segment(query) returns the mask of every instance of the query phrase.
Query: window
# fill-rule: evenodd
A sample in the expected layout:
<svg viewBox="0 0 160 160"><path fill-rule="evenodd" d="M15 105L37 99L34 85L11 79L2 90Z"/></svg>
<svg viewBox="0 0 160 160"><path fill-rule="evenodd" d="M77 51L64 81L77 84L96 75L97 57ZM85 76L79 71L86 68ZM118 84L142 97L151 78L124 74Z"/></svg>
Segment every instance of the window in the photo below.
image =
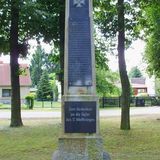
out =
<svg viewBox="0 0 160 160"><path fill-rule="evenodd" d="M2 89L2 97L11 97L11 89Z"/></svg>

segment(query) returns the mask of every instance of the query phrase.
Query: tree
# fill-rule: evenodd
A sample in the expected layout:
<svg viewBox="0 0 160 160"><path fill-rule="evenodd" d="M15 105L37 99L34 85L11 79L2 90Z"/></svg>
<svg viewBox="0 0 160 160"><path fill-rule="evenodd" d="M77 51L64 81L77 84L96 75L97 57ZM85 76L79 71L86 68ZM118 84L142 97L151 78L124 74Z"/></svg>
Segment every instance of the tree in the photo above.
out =
<svg viewBox="0 0 160 160"><path fill-rule="evenodd" d="M122 103L121 110L122 108L121 117L121 124L120 128L124 130L129 130L130 128L130 84L127 73L126 68L125 55L124 57L125 51L125 30L124 13L124 0L118 0L118 49L119 68L121 82L122 88L121 105Z"/></svg>
<svg viewBox="0 0 160 160"><path fill-rule="evenodd" d="M44 51L39 44L37 47L37 49L33 55L31 61L30 69L32 84L33 86L37 86L38 82L39 81L43 71L42 68L43 64L44 66L43 59L44 55Z"/></svg>
<svg viewBox="0 0 160 160"><path fill-rule="evenodd" d="M135 67L131 68L130 72L129 73L129 77L131 78L135 78L142 77L142 73L141 72L136 65Z"/></svg>
<svg viewBox="0 0 160 160"><path fill-rule="evenodd" d="M101 37L105 37L106 38L105 42L107 43L107 49L111 54L111 52L116 50L117 42L118 36L117 38L118 24L118 15L117 4L118 0L94 0L94 19L95 23L99 30L102 34ZM124 3L125 11L124 9L125 19L125 48L127 49L132 43L132 41L137 39L138 37L139 39L140 31L140 30L138 26L139 22L138 19L141 12L139 9L139 7L135 1L136 0L128 0L130 1L125 1Z"/></svg>
<svg viewBox="0 0 160 160"><path fill-rule="evenodd" d="M60 40L59 43L60 59L60 70L61 68L59 75L61 76L59 77L61 84L61 92L63 96L64 92L64 48L65 32L65 0L60 0L60 4L59 17L59 32L60 38L59 36Z"/></svg>
<svg viewBox="0 0 160 160"><path fill-rule="evenodd" d="M50 53L46 53L45 51L39 43L35 52L32 56L30 68L31 77L32 81L32 85L36 87L39 81L42 74L43 70L48 70L46 71L50 74L54 72L55 73L57 73L57 69L59 72L59 64L57 64L57 62L53 61L56 59L57 55L55 54L57 54L55 49L51 50L51 52Z"/></svg>
<svg viewBox="0 0 160 160"><path fill-rule="evenodd" d="M44 70L40 79L39 84L38 82L37 95L37 99L39 99L43 101L47 99L52 97L53 96L52 93L53 93L51 85L49 81L49 77L47 72L48 71ZM43 106L44 108L44 103Z"/></svg>
<svg viewBox="0 0 160 160"><path fill-rule="evenodd" d="M136 39L139 35L139 31L140 32L137 28L138 21L137 20L137 15L139 14L139 10L134 9L135 5L132 0L131 1L115 0L95 0L95 21L98 27L102 34L106 39L106 42L108 42L108 52L112 52L116 50L117 42L118 40L118 44L117 51L118 49L119 69L122 88L122 110L121 125L121 129L130 129L130 121L129 108L130 102L129 104L130 94L130 86L128 78L126 69L125 54L125 49L126 49L131 45L132 41ZM117 36L118 33L118 38Z"/></svg>
<svg viewBox="0 0 160 160"><path fill-rule="evenodd" d="M1 21L0 26L0 52L8 54L10 51L11 59L11 77L12 88L11 121L11 126L22 126L21 119L21 115L20 110L21 106L20 102L19 81L19 72L18 57L21 55L26 57L27 50L27 46L26 42L28 39L35 38L39 39L43 37L43 40L47 42L53 41L55 44L59 43L59 25L57 25L59 21L59 14L60 10L59 5L59 1L54 1L50 0L46 1L39 0L39 1L26 0L22 1L16 0L6 1L2 0L0 3L0 17ZM8 33L10 29L10 34Z"/></svg>
<svg viewBox="0 0 160 160"><path fill-rule="evenodd" d="M13 127L17 126L21 126L23 125L20 112L21 114L20 93L20 89L19 74L19 70L18 59L19 55L18 44L18 35L19 27L18 29L19 15L19 1L17 0L11 0L11 20L10 37L10 56L11 74L11 89L12 87L11 93L12 91L11 101L12 105L11 106L11 122L10 126Z"/></svg>
<svg viewBox="0 0 160 160"><path fill-rule="evenodd" d="M103 69L97 68L96 73L96 86L98 95L102 97L109 96L119 96L120 94L120 90L116 85L116 84L119 80L119 75L116 73L109 70L105 70L103 67Z"/></svg>
<svg viewBox="0 0 160 160"><path fill-rule="evenodd" d="M145 58L147 65L147 69L150 74L150 75L154 75L158 78L160 78L160 60L159 62L160 56L160 19L160 2L159 0L155 0L153 1L143 1L140 3L142 12L142 16L140 18L140 23L143 30L145 34L144 35L146 43L146 46L144 58Z"/></svg>

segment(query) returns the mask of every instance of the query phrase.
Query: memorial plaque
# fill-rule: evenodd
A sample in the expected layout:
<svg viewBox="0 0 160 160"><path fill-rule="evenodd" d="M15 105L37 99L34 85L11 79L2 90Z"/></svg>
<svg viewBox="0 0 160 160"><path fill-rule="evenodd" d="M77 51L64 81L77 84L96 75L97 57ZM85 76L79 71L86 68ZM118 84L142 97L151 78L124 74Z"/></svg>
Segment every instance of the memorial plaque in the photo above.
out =
<svg viewBox="0 0 160 160"><path fill-rule="evenodd" d="M86 102L82 101L84 102L65 102L64 111L65 109L65 133L96 133L96 102Z"/></svg>
<svg viewBox="0 0 160 160"><path fill-rule="evenodd" d="M72 0L70 4L70 14L68 24L68 74L68 85L71 86L91 86L92 84L92 70L91 43L91 38L90 23L88 1L84 0Z"/></svg>

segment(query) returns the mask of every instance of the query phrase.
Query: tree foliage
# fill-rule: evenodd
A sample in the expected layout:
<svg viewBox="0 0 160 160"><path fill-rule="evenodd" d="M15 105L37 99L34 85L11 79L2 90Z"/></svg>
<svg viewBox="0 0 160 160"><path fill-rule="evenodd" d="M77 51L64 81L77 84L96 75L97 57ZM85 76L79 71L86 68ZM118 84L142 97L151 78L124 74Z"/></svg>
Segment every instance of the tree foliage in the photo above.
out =
<svg viewBox="0 0 160 160"><path fill-rule="evenodd" d="M131 1L117 0L95 0L95 21L97 25L97 26L108 43L108 51L111 52L117 48L118 54L119 66L119 70L122 88L122 108L121 125L121 129L130 129L129 107L130 103L129 104L130 94L130 86L128 78L126 69L125 54L125 49L129 47L133 40L137 38L139 33L139 31L136 26L137 26L137 17L136 17L139 12L134 7L135 5L132 0ZM117 44L117 40L118 42L118 47Z"/></svg>
<svg viewBox="0 0 160 160"><path fill-rule="evenodd" d="M136 65L135 67L131 68L130 72L129 73L129 77L131 78L135 78L142 77L142 73L141 72Z"/></svg>
<svg viewBox="0 0 160 160"><path fill-rule="evenodd" d="M42 46L37 46L37 48L34 54L33 55L31 60L30 71L32 83L33 86L37 86L38 82L39 81L43 71L42 68L43 64L44 50L40 47Z"/></svg>
<svg viewBox="0 0 160 160"><path fill-rule="evenodd" d="M45 100L49 98L50 97L52 97L52 93L53 91L51 85L49 81L49 77L47 72L48 71L44 70L40 79L39 84L38 82L37 93L37 99Z"/></svg>
<svg viewBox="0 0 160 160"><path fill-rule="evenodd" d="M12 95L11 126L19 126L23 123L18 123L21 121L20 106L20 100L19 75L15 75L20 72L19 71L18 58L21 56L26 56L27 52L27 40L33 38L39 39L42 38L47 42L53 41L57 47L60 40L60 34L59 20L61 8L60 5L60 1L55 1L49 0L45 1L39 0L36 1L28 0L21 1L17 0L5 1L7 0L0 0L0 21L1 19L0 28L0 53L4 53L8 54L10 51L11 57L11 77Z"/></svg>
<svg viewBox="0 0 160 160"><path fill-rule="evenodd" d="M110 71L111 70L106 70L103 68L104 69L97 68L96 73L96 86L98 95L102 97L109 96L120 96L120 90L117 86L117 85L119 82L119 77L118 73Z"/></svg>
<svg viewBox="0 0 160 160"><path fill-rule="evenodd" d="M116 49L117 40L118 24L118 17L117 4L117 0L94 0L94 17L95 23L100 30L103 35L106 39L108 44L108 51L112 52L112 51ZM140 31L138 27L137 27L139 23L138 18L139 13L140 15L140 10L136 7L138 7L137 2L136 4L134 0L129 0L131 1L126 1L124 2L125 12L124 10L125 18L125 35L126 33L125 41L125 47L127 48L131 45L132 41L138 38L139 36Z"/></svg>
<svg viewBox="0 0 160 160"><path fill-rule="evenodd" d="M46 53L45 51L40 44L37 47L36 51L35 52L32 56L30 68L31 77L32 81L32 85L35 86L37 86L38 83L42 74L43 70L47 70L47 71L49 74L55 72L59 69L59 66L56 61L52 61L53 57L57 56L55 55L55 51L53 50L52 49L50 53Z"/></svg>
<svg viewBox="0 0 160 160"><path fill-rule="evenodd" d="M147 68L148 72L152 75L154 75L159 78L160 78L160 60L159 62L160 56L160 1L157 0L145 2L145 0L141 5L141 7L146 7L142 10L143 12L143 16L141 22L142 29L144 30L146 43L145 54L145 59L147 64Z"/></svg>

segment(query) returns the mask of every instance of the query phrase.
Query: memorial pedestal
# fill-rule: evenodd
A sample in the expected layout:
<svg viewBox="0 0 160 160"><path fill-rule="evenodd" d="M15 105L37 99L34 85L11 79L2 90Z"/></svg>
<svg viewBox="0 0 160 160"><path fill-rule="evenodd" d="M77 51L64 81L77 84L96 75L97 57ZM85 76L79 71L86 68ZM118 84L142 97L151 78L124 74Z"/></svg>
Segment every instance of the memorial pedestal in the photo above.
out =
<svg viewBox="0 0 160 160"><path fill-rule="evenodd" d="M53 156L53 160L109 160L108 158L106 159L106 153L103 152L103 148L102 139L99 137L90 136L86 136L84 137L77 137L69 138L71 137L65 138L67 137L61 138L59 140L59 150L55 152Z"/></svg>
<svg viewBox="0 0 160 160"><path fill-rule="evenodd" d="M62 135L59 139L59 146L57 151L53 154L53 159L51 160L110 160L110 159L109 155L105 152L103 150L103 142L99 134L99 118L98 101L98 97L96 96L87 95L79 96L70 96L66 95L68 96L63 96L62 120Z"/></svg>

